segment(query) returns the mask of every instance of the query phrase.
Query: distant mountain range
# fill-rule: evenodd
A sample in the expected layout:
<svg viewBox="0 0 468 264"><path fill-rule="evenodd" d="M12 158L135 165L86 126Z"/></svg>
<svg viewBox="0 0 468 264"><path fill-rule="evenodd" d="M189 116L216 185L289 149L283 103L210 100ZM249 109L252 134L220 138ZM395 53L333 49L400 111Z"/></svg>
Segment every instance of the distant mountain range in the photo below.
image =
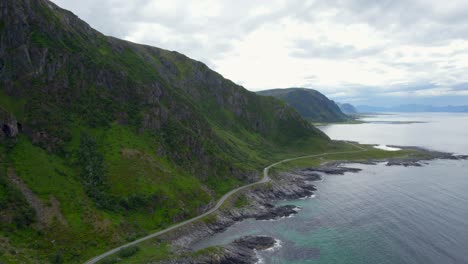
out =
<svg viewBox="0 0 468 264"><path fill-rule="evenodd" d="M402 105L390 107L371 106L365 105L359 105L355 108L357 108L358 112L362 113L377 112L468 112L468 105L462 106L436 106L426 105L410 104Z"/></svg>
<svg viewBox="0 0 468 264"><path fill-rule="evenodd" d="M333 101L329 99L324 95L316 90L304 88L288 88L284 89L275 89L260 91L256 93L266 96L272 96L278 98L297 110L305 119L314 122L342 122L350 119L350 117L343 113L338 105Z"/></svg>

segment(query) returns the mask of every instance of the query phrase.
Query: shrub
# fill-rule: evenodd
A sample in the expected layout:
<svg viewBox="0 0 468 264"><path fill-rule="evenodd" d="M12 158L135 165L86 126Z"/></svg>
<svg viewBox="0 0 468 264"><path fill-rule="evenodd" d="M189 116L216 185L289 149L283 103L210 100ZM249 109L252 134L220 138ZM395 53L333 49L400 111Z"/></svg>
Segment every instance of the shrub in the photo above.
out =
<svg viewBox="0 0 468 264"><path fill-rule="evenodd" d="M127 258L132 256L136 254L140 249L138 246L130 246L122 249L118 252L118 256L122 258Z"/></svg>

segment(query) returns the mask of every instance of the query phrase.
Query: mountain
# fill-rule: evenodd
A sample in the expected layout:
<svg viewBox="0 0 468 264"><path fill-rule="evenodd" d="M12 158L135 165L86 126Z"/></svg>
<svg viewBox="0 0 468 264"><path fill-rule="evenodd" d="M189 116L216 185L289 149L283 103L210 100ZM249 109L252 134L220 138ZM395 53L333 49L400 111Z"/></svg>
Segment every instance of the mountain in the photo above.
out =
<svg viewBox="0 0 468 264"><path fill-rule="evenodd" d="M179 53L125 41L103 35L71 13L46 0L1 0L0 5L0 170L0 262L43 263L78 263L104 250L199 214L209 208L217 198L235 187L258 179L260 170L264 165L291 155L324 149L335 143L304 119L293 109L275 98L259 96L226 79L203 64Z"/></svg>
<svg viewBox="0 0 468 264"><path fill-rule="evenodd" d="M303 88L288 88L286 89L275 89L260 91L256 93L265 96L271 96L282 100L295 109L306 119L312 122L340 122L348 120L348 117L342 112L337 104L316 90Z"/></svg>
<svg viewBox="0 0 468 264"><path fill-rule="evenodd" d="M338 103L338 107L339 106L341 111L346 114L349 115L354 115L358 113L357 109L352 105L348 103Z"/></svg>
<svg viewBox="0 0 468 264"><path fill-rule="evenodd" d="M468 112L468 106L437 106L427 105L409 104L407 105L402 105L390 107L383 107L375 106L361 105L357 106L358 112L365 112L369 113L370 112Z"/></svg>

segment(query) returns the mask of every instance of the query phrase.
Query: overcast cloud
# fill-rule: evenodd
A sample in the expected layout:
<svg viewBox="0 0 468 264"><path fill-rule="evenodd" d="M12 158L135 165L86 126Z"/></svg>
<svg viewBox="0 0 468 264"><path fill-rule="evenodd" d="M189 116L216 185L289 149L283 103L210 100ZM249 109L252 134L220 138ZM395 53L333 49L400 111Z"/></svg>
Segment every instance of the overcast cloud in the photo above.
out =
<svg viewBox="0 0 468 264"><path fill-rule="evenodd" d="M72 11L104 34L180 52L205 63L226 77L251 90L258 90L282 87L308 87L317 89L336 100L358 104L380 104L391 105L403 103L450 104L468 104L468 15L468 1L464 0L357 0L353 1L337 0L308 1L302 0L236 0L199 0L195 1L181 0L52 0L57 4Z"/></svg>

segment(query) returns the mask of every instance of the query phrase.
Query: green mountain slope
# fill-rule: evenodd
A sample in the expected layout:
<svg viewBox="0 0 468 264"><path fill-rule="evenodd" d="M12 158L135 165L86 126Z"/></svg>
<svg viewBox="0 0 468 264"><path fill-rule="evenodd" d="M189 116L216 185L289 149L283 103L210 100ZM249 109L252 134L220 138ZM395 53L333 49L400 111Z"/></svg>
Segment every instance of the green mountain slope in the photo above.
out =
<svg viewBox="0 0 468 264"><path fill-rule="evenodd" d="M0 262L43 263L78 263L106 249L206 211L212 202L232 188L254 180L262 166L272 161L297 154L315 152L328 148L335 144L291 108L277 99L256 95L226 79L203 64L178 53L107 37L96 31L71 13L46 0L2 0L0 6Z"/></svg>
<svg viewBox="0 0 468 264"><path fill-rule="evenodd" d="M358 112L356 108L352 105L348 103L339 103L338 106L339 106L341 111L346 114L349 115L354 115L358 114Z"/></svg>
<svg viewBox="0 0 468 264"><path fill-rule="evenodd" d="M303 88L288 88L286 89L275 89L260 91L257 93L264 96L272 96L278 98L297 110L304 118L312 122L340 122L348 120L348 117L343 113L341 111L338 105L334 102L328 99L326 96L315 90Z"/></svg>

